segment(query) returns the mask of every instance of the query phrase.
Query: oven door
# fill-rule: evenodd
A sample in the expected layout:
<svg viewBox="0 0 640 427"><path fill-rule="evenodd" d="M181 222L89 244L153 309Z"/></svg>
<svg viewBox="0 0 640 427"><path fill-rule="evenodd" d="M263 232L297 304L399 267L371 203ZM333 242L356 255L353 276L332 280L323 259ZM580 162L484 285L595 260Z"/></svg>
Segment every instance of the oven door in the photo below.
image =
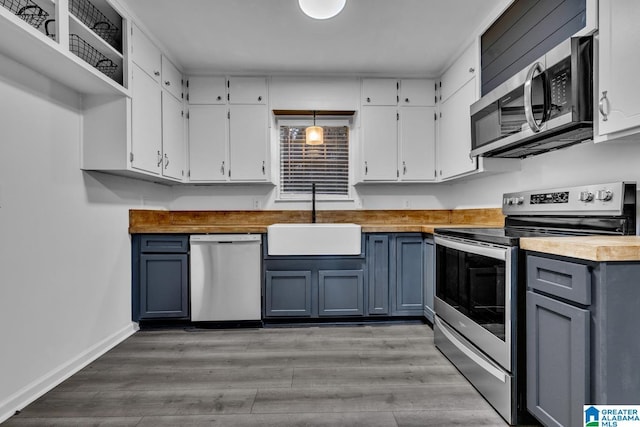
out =
<svg viewBox="0 0 640 427"><path fill-rule="evenodd" d="M512 318L512 301L515 297L513 286L516 282L517 247L502 246L437 235L434 240L436 244L436 281L435 314L447 323L470 342L509 372L512 372L512 335L515 325Z"/></svg>

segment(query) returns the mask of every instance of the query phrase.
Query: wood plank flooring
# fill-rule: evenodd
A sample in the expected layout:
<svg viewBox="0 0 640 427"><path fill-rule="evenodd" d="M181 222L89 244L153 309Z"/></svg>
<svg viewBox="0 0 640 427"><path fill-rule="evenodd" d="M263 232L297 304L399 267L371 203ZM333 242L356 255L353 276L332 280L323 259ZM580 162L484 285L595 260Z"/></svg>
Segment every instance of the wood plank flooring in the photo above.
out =
<svg viewBox="0 0 640 427"><path fill-rule="evenodd" d="M434 347L432 330L427 325L411 324L210 330L192 328L156 331L140 331L2 424L8 426L236 426L244 427L325 426L410 427L470 425L477 426L503 426L507 425L491 407Z"/></svg>

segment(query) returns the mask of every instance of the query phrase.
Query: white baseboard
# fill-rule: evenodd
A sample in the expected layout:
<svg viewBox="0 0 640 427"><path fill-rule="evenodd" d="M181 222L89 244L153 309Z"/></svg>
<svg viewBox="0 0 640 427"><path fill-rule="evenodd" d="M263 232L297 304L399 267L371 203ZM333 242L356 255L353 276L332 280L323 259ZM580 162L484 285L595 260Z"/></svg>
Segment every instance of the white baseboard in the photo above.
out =
<svg viewBox="0 0 640 427"><path fill-rule="evenodd" d="M91 347L74 358L52 370L24 387L0 403L0 423L5 421L15 414L16 411L22 409L43 395L86 366L137 331L138 327L138 323L131 323L120 330Z"/></svg>

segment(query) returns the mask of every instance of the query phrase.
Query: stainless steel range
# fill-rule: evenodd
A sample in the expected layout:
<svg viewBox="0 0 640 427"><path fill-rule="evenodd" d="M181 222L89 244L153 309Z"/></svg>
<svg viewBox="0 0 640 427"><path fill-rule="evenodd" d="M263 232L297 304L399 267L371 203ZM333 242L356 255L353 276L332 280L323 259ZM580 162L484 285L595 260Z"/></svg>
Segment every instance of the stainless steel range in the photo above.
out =
<svg viewBox="0 0 640 427"><path fill-rule="evenodd" d="M636 235L636 183L616 182L612 183L503 194L503 212L506 216L504 228L456 228L435 230L436 256L436 287L434 333L436 345L456 366L507 422L513 425L528 421L526 409L525 306L524 254L519 249L519 239L523 237L575 235Z"/></svg>

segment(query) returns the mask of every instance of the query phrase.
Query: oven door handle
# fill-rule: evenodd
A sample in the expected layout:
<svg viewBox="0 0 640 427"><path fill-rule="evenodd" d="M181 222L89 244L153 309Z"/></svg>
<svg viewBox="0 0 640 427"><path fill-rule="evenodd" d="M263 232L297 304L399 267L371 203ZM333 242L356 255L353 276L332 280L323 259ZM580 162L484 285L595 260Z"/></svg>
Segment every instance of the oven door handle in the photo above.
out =
<svg viewBox="0 0 640 427"><path fill-rule="evenodd" d="M435 236L434 239L435 244L447 247L461 251L471 253L505 261L507 260L507 249L470 243L455 241L437 236Z"/></svg>
<svg viewBox="0 0 640 427"><path fill-rule="evenodd" d="M441 332L450 342L475 363L500 381L504 383L506 382L506 375L503 371L472 351L452 334L448 331L448 327L442 323L442 321L436 316L434 320Z"/></svg>

